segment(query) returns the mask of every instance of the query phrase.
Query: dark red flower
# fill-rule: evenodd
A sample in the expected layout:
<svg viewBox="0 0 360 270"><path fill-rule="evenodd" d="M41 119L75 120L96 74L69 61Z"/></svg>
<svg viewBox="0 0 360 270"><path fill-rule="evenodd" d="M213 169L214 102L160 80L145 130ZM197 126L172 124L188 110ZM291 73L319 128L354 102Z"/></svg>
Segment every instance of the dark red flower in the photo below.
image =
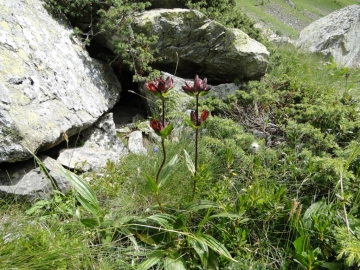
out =
<svg viewBox="0 0 360 270"><path fill-rule="evenodd" d="M205 110L203 110L200 117L200 121L203 122L207 120L205 119L207 119L209 115L209 111Z"/></svg>
<svg viewBox="0 0 360 270"><path fill-rule="evenodd" d="M190 114L190 118L194 125L197 126L198 126L198 120L196 116L196 114L194 110L191 110Z"/></svg>
<svg viewBox="0 0 360 270"><path fill-rule="evenodd" d="M200 126L202 122L206 121L206 119L207 119L209 115L209 111L205 110L202 111L200 117L197 118L196 115L196 113L193 109L190 113L190 119L195 126Z"/></svg>
<svg viewBox="0 0 360 270"><path fill-rule="evenodd" d="M145 87L151 92L155 94L157 93L161 95L167 93L167 91L173 87L173 80L171 77L167 77L166 81L163 77L163 76L160 78L156 78L153 82L149 81L145 83Z"/></svg>
<svg viewBox="0 0 360 270"><path fill-rule="evenodd" d="M156 119L151 119L150 121L150 125L153 130L157 133L158 133L164 128L161 122Z"/></svg>
<svg viewBox="0 0 360 270"><path fill-rule="evenodd" d="M211 88L212 87L207 86L207 79L208 78L200 79L197 74L194 80L194 84L192 87L189 83L185 82L185 86L182 86L182 87L185 92L186 93L190 95L206 94Z"/></svg>

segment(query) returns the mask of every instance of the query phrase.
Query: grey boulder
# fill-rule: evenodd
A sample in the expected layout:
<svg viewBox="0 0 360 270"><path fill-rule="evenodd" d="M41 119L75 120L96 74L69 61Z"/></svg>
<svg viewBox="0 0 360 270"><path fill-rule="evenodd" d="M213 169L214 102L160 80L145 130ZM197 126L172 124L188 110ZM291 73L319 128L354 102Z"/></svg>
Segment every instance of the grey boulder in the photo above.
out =
<svg viewBox="0 0 360 270"><path fill-rule="evenodd" d="M48 14L40 0L19 0L15 1L0 1L0 157L0 162L14 162L28 159L32 157L31 152L35 153L51 148L65 139L92 125L100 116L113 107L119 98L121 86L111 70L104 70L103 65L99 62L91 58L81 44L72 38L73 30L66 22L56 20Z"/></svg>
<svg viewBox="0 0 360 270"><path fill-rule="evenodd" d="M335 11L324 17L315 21L301 31L299 38L296 43L296 47L304 51L308 51L312 53L321 53L329 57L333 57L336 63L342 66L357 68L360 68L360 5L351 5L342 9Z"/></svg>
<svg viewBox="0 0 360 270"><path fill-rule="evenodd" d="M269 53L264 45L252 39L246 34L238 29L230 29L215 21L209 19L202 13L196 10L180 9L154 9L142 13L136 16L133 29L136 34L142 33L146 36L156 35L160 38L155 46L159 53L157 55L163 58L153 65L158 69L170 72L174 72L177 65L177 74L182 77L191 77L197 74L208 77L209 80L215 82L231 82L235 79L240 77L248 79L261 77L266 73L269 57ZM125 40L120 31L114 34L106 34L100 39L109 49L114 49L114 41Z"/></svg>

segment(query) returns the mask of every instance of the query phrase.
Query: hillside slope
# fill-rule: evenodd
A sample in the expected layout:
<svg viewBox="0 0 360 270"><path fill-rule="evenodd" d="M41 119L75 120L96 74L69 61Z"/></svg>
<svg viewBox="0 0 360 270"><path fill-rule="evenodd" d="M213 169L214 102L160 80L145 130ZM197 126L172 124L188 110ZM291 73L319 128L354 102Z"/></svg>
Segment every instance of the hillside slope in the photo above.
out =
<svg viewBox="0 0 360 270"><path fill-rule="evenodd" d="M297 39L300 31L310 23L334 11L342 8L348 5L356 4L360 4L360 0L319 0L315 1L311 0L237 0L237 4L251 17L257 22L270 29L278 35L283 36L287 36L293 39Z"/></svg>

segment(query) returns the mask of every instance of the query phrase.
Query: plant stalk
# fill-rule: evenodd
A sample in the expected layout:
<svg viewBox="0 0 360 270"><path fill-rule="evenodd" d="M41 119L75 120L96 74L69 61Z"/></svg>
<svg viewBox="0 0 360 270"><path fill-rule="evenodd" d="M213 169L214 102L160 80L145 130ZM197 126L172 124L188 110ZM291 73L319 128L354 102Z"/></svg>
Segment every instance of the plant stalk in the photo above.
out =
<svg viewBox="0 0 360 270"><path fill-rule="evenodd" d="M156 178L156 184L158 184L159 180L159 176L162 169L165 163L166 159L166 152L165 145L164 141L165 141L163 137L161 140L162 149L163 153L163 160L158 170Z"/></svg>
<svg viewBox="0 0 360 270"><path fill-rule="evenodd" d="M164 213L164 210L161 203L158 193L155 194L159 207L161 212Z"/></svg>
<svg viewBox="0 0 360 270"><path fill-rule="evenodd" d="M161 142L163 154L163 159L161 164L158 170L156 177L156 185L160 184L159 183L159 179L160 173L165 163L166 159L165 138L161 138ZM165 127L165 100L164 96L161 96L162 102L162 116L161 118L162 126ZM164 210L161 203L158 193L156 193L156 198L159 206L162 213L164 213Z"/></svg>
<svg viewBox="0 0 360 270"><path fill-rule="evenodd" d="M199 132L198 125L195 131L195 165L194 163L195 168L194 175L193 189L192 196L192 200L194 200L196 190L197 178L197 173L198 155L198 134ZM196 95L196 101L195 114L196 120L197 122L199 118L198 111L198 101L199 95Z"/></svg>

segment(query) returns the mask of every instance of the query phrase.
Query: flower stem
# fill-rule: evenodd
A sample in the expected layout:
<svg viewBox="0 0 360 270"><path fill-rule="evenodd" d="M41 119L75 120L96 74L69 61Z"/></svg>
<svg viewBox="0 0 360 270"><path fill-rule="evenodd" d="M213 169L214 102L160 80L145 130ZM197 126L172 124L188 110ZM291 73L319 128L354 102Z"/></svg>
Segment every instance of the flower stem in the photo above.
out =
<svg viewBox="0 0 360 270"><path fill-rule="evenodd" d="M158 170L156 178L156 184L158 184L159 180L159 176L162 169L165 163L166 159L166 153L164 139L163 137L161 140L161 142L163 153L163 160Z"/></svg>
<svg viewBox="0 0 360 270"><path fill-rule="evenodd" d="M162 102L162 115L161 122L162 120L162 125L165 129L165 100L164 96L161 96Z"/></svg>
<svg viewBox="0 0 360 270"><path fill-rule="evenodd" d="M198 135L199 131L198 126L195 131L195 163L194 180L193 185L192 200L194 200L196 190L197 178L197 173L198 155ZM199 95L196 95L196 99L195 116L197 118L195 118L198 122L199 117L198 116L198 101Z"/></svg>
<svg viewBox="0 0 360 270"><path fill-rule="evenodd" d="M164 213L164 210L161 203L158 193L155 194L159 207L161 212Z"/></svg>
<svg viewBox="0 0 360 270"><path fill-rule="evenodd" d="M161 138L161 142L163 154L163 159L161 164L158 170L156 177L156 185L160 184L159 183L159 179L160 173L165 163L166 159L165 138ZM161 97L162 101L162 117L161 122L162 120L162 126L165 127L165 99L162 95ZM158 193L156 193L156 198L159 206L162 213L164 213L164 210L161 203Z"/></svg>

